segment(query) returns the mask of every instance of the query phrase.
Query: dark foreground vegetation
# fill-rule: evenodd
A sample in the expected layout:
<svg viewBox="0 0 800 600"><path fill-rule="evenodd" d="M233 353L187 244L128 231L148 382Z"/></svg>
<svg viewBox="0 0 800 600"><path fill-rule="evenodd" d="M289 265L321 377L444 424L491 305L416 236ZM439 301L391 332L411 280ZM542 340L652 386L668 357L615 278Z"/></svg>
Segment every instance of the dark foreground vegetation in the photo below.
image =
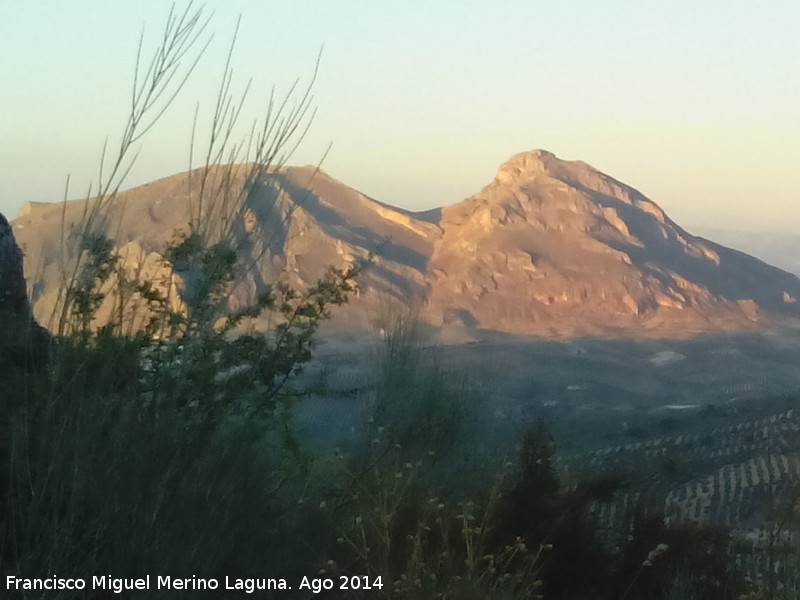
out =
<svg viewBox="0 0 800 600"><path fill-rule="evenodd" d="M364 265L332 270L307 289L293 289L277 280L261 287L250 305L231 308L229 294L250 268L238 256L249 185L270 180L306 115L308 93L286 113L278 102L259 135L248 139L246 157L227 146L239 110L229 95L230 75L225 72L193 216L164 254L167 276L160 281L135 276L100 226L127 171L129 150L177 91L186 74L181 70L204 28L200 11L170 14L161 46L135 85L132 110L119 151L80 225L65 234L64 282L50 326L55 335L47 360L27 362L0 347L0 546L3 598L89 598L116 597L226 598L252 593L257 597L305 597L423 599L672 599L795 598L794 592L772 580L748 582L731 568L731 539L725 531L684 525L668 526L643 503L629 514L621 543L599 535L589 511L592 502L612 495L625 482L604 475L566 486L558 480L551 437L541 423L526 423L511 455L484 449L474 435L471 393L458 385L461 377L420 356L412 320L396 316L387 323L366 404L364 426L347 449L313 447L292 430L292 412L304 395L295 378L312 355L317 328L335 306L346 302ZM242 188L230 187L221 159L249 163ZM86 590L64 589L59 581L85 579ZM149 575L149 589L125 590ZM270 326L250 330L244 325L259 318Z"/></svg>
<svg viewBox="0 0 800 600"><path fill-rule="evenodd" d="M536 423L526 428L515 457L501 457L460 442L470 429L468 398L439 369L419 364L402 321L385 337L383 358L378 362L369 422L358 443L346 451L309 451L293 433L287 417L293 402L303 401L295 389L275 384L304 363L313 338L304 336L324 314L324 308L345 299L347 273L301 295L302 318L276 335L229 336L215 330L190 332L173 341L80 330L59 339L51 366L34 374L10 363L4 364L2 519L0 534L3 574L26 578L110 576L116 578L160 577L216 579L285 579L292 591L257 592L262 596L313 597L312 589L299 590L303 577L333 580L328 597L423 598L738 598L745 582L731 570L726 532L685 526L666 528L657 515L631 514L629 540L620 548L610 548L597 534L587 511L592 500L614 492L617 483L607 477L564 490L553 467L553 446L546 429ZM245 591L223 590L151 591L124 592L127 597L235 597ZM15 591L6 597L48 598L99 597L102 591ZM340 590L341 575L349 582L372 589Z"/></svg>

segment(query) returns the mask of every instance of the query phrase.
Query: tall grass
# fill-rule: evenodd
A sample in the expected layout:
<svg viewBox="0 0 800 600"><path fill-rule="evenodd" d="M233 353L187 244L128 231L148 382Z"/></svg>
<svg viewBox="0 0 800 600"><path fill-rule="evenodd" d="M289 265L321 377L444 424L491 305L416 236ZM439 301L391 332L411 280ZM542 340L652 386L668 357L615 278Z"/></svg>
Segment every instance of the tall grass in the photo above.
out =
<svg viewBox="0 0 800 600"><path fill-rule="evenodd" d="M285 505L280 496L295 467L288 452L268 435L288 398L285 388L310 356L318 323L329 316L330 307L346 301L356 269L332 271L304 291L278 286L263 290L251 304L233 310L227 300L261 255L241 253L243 220L253 187L271 183L310 122L310 85L296 97L296 86L282 99L270 98L263 119L243 142L231 141L246 96L237 99L230 93L232 44L217 100L203 169L192 186L193 206L187 227L163 252L169 285L147 278L145 269L129 271L115 242L111 208L122 202L118 192L132 163L133 147L163 114L197 64L207 44L203 11L189 3L183 11L170 10L160 43L147 63L139 46L130 115L111 166L101 163L97 193L87 198L79 223L62 223L61 285L50 325L57 337L56 353L45 370L31 374L9 367L4 373L8 411L3 413L0 542L3 573L26 577L113 575L117 577L168 574L179 577L263 574L272 565L286 563L274 549ZM273 313L271 330L240 335L235 331L246 320ZM246 165L216 165L223 158ZM54 592L47 597L71 597L68 592ZM252 239L264 232L249 228Z"/></svg>

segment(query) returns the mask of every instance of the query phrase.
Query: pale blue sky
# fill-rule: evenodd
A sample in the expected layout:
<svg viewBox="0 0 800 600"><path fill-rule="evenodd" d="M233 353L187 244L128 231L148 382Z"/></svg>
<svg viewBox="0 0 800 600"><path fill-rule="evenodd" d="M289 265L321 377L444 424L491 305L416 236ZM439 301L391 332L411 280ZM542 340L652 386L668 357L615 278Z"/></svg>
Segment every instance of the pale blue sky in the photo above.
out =
<svg viewBox="0 0 800 600"><path fill-rule="evenodd" d="M416 210L459 201L490 182L498 165L515 152L545 147L566 159L581 159L640 189L682 224L765 230L800 230L800 4L794 0L759 2L739 0L428 1L321 1L211 0L213 43L189 87L143 144L140 158L128 182L132 185L186 169L191 115L198 100L206 115L213 103L223 56L239 13L243 18L234 66L239 83L255 78L247 118L256 117L259 101L273 83L282 91L297 77L309 77L319 48L325 44L316 91L317 119L293 163L316 163L330 141L334 146L322 167L333 176L377 199ZM14 215L25 200L58 201L67 175L72 174L72 196L80 196L94 175L104 137L116 140L124 121L136 45L143 22L149 34L157 33L171 4L165 0L0 0L0 210Z"/></svg>

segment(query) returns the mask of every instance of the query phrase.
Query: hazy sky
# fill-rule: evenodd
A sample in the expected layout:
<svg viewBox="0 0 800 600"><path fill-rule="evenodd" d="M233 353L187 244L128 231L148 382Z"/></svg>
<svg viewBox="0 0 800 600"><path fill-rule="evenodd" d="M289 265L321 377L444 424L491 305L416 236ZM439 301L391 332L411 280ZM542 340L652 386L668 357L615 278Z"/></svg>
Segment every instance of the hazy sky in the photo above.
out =
<svg viewBox="0 0 800 600"><path fill-rule="evenodd" d="M334 144L322 167L333 176L380 200L415 210L460 201L490 182L498 165L516 152L542 147L568 159L581 159L641 190L682 224L765 230L800 230L800 3L795 0L670 0L591 1L353 0L209 0L205 8L214 14L208 30L215 36L191 83L142 144L140 158L128 181L132 185L187 169L191 117L199 101L201 118L211 111L226 49L240 13L243 19L234 60L236 86L253 77L253 89L243 117L248 122L257 116L270 85L285 91L295 78L309 79L319 48L324 45L321 68L314 92L318 115L293 163L316 163L330 142ZM150 43L160 28L171 4L165 0L0 0L0 211L14 215L24 201L60 201L68 173L72 178L71 197L81 196L95 175L103 140L117 141L125 119L137 42L143 23Z"/></svg>

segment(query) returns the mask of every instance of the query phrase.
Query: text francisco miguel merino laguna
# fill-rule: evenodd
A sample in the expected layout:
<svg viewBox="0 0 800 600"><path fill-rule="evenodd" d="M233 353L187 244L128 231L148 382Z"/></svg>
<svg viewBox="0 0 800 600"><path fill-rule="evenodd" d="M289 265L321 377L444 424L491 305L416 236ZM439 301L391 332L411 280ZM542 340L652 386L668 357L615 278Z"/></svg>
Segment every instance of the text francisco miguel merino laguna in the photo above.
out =
<svg viewBox="0 0 800 600"><path fill-rule="evenodd" d="M179 578L167 576L132 578L116 578L109 575L94 576L90 579L53 576L42 578L25 578L8 575L5 579L6 590L105 590L120 594L127 590L148 590L152 589L167 590L239 590L245 593L252 593L262 590L286 590L291 588L284 579L253 578L245 579L226 577L222 580L211 578L201 578L194 576L187 578ZM330 589L322 585L316 579L304 577L298 588L312 590L318 587Z"/></svg>

